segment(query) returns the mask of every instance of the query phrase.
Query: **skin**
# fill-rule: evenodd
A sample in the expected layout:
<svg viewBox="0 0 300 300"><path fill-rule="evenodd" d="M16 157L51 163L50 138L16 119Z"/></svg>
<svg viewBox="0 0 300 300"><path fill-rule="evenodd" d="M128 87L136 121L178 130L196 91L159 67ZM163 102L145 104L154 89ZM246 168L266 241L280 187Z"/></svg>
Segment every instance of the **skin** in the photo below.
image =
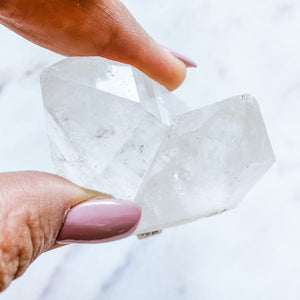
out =
<svg viewBox="0 0 300 300"><path fill-rule="evenodd" d="M0 22L12 30L38 45L67 56L100 56L130 64L136 67L171 90L177 88L184 80L186 73L186 68L183 62L177 59L151 38L136 21L123 4L117 0L66 0L62 1L56 0L0 0Z"/></svg>
<svg viewBox="0 0 300 300"><path fill-rule="evenodd" d="M34 43L66 56L100 56L134 65L145 73L171 90L177 88L184 80L186 73L186 68L183 62L177 59L152 39L135 20L123 4L117 0L0 0L0 23L26 38ZM66 213L72 206L95 197L103 197L108 196L101 193L84 189L60 177L50 174L30 171L24 172L0 173L0 291L5 290L12 280L23 274L32 261L42 253L56 247L55 241Z"/></svg>
<svg viewBox="0 0 300 300"><path fill-rule="evenodd" d="M55 241L65 216L69 209L75 205L93 198L106 198L111 196L103 193L82 188L72 183L61 177L52 174L29 171L20 172L0 173L0 270L0 291L3 291L10 283L14 279L22 275L29 265L34 260L42 253L57 247Z"/></svg>

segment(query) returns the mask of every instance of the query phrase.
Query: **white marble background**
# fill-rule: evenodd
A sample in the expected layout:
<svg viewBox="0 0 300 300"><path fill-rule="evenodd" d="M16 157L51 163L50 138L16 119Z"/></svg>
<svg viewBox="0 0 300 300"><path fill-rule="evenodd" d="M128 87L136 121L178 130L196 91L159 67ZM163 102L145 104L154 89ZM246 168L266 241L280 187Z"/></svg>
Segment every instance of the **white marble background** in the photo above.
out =
<svg viewBox="0 0 300 300"><path fill-rule="evenodd" d="M120 241L101 245L69 246L43 255L36 260L24 276L13 283L8 290L0 295L0 300L21 299L25 300L46 299L114 299L146 299L230 300L263 299L300 299L300 67L300 0L254 0L250 1L232 0L223 1L209 0L126 0L125 2L140 22L159 42L186 54L198 62L198 69L189 71L188 79L176 93L194 106L199 106L245 92L252 93L259 101L277 158L277 164L252 191L238 208L230 212L176 228L166 230L159 236L140 241L133 237ZM52 171L45 129L41 95L39 83L39 72L48 65L58 61L61 57L28 42L0 26L0 171L28 169Z"/></svg>

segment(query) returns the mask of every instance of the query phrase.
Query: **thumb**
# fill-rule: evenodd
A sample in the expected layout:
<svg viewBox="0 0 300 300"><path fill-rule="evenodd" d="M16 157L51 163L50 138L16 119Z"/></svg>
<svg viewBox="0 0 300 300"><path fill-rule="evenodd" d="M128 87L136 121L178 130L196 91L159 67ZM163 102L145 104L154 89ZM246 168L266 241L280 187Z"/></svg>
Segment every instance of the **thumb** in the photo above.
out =
<svg viewBox="0 0 300 300"><path fill-rule="evenodd" d="M0 5L0 22L33 42L46 48L67 56L99 56L133 65L170 90L177 88L184 80L186 73L186 66L197 66L194 62L175 52L161 46L150 37L137 22L124 5L118 0L80 0L76 1L70 0L51 0L47 1L35 0L9 0Z"/></svg>
<svg viewBox="0 0 300 300"><path fill-rule="evenodd" d="M0 291L4 290L12 280L22 275L32 261L42 253L52 248L57 240L61 243L82 242L100 242L118 239L129 235L135 230L141 215L141 211L138 205L131 202L114 200L108 195L82 188L58 176L46 173L34 172L17 172L15 173L0 173L0 180Z"/></svg>

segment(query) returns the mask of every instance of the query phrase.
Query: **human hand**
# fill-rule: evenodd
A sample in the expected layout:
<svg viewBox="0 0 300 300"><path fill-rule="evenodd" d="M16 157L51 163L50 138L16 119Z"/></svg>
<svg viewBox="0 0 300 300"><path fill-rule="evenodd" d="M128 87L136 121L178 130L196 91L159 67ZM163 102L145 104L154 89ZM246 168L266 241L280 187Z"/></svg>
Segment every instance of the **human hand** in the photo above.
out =
<svg viewBox="0 0 300 300"><path fill-rule="evenodd" d="M0 174L0 291L4 290L12 280L22 275L27 268L41 253L57 247L61 244L78 243L94 243L111 241L126 237L134 232L139 222L141 215L141 210L138 204L127 201L119 201L106 194L82 188L58 176L46 173L26 171L28 172L13 172Z"/></svg>
<svg viewBox="0 0 300 300"><path fill-rule="evenodd" d="M50 174L37 172L0 173L0 291L4 290L12 280L22 275L31 262L42 253L58 246L57 241L61 243L84 242L90 243L110 241L125 237L133 233L139 221L141 214L141 209L137 204L115 200L109 195L79 187L61 177ZM0 23L35 43L46 48L67 56L101 56L133 65L171 90L177 88L185 78L187 66L195 66L195 63L179 54L166 49L157 43L142 29L122 3L117 0L66 0L62 1L56 0L0 0ZM60 228L65 220L64 227Z"/></svg>
<svg viewBox="0 0 300 300"><path fill-rule="evenodd" d="M169 49L164 48L151 38L136 21L123 4L118 0L46 0L6 0L0 2L0 22L6 26L34 43L64 55L71 56L99 56L133 65L170 90L177 88L184 80L186 73L186 66L195 67L195 63L189 59Z"/></svg>

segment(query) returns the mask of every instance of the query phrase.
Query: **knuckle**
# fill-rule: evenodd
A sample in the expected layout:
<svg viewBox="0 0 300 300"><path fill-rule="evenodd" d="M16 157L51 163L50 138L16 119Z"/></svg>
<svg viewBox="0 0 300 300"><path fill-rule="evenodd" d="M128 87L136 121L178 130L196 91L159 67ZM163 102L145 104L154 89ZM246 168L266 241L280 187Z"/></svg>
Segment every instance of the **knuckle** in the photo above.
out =
<svg viewBox="0 0 300 300"><path fill-rule="evenodd" d="M10 220L9 215L6 220L2 220L0 228L1 235L0 238L0 291L6 289L12 280L22 275L31 262L33 258L33 248L32 235L30 229L27 225L17 224L11 221Z"/></svg>
<svg viewBox="0 0 300 300"><path fill-rule="evenodd" d="M9 256L4 250L0 249L0 291L2 291L7 288L12 279L11 273L11 269L15 268L14 267L9 261L10 261L10 258L7 257Z"/></svg>
<svg viewBox="0 0 300 300"><path fill-rule="evenodd" d="M64 209L64 204L57 203L54 201L56 193L54 191L61 189L65 186L65 182L53 175L38 176L41 174L27 172L21 173L0 175L0 291L4 290L12 280L22 275L33 260L38 257L41 253L50 248L57 236L63 215ZM45 187L50 177L52 183L50 192ZM60 213L55 216L58 206ZM68 195L67 191L62 195ZM47 190L47 193L41 192Z"/></svg>

